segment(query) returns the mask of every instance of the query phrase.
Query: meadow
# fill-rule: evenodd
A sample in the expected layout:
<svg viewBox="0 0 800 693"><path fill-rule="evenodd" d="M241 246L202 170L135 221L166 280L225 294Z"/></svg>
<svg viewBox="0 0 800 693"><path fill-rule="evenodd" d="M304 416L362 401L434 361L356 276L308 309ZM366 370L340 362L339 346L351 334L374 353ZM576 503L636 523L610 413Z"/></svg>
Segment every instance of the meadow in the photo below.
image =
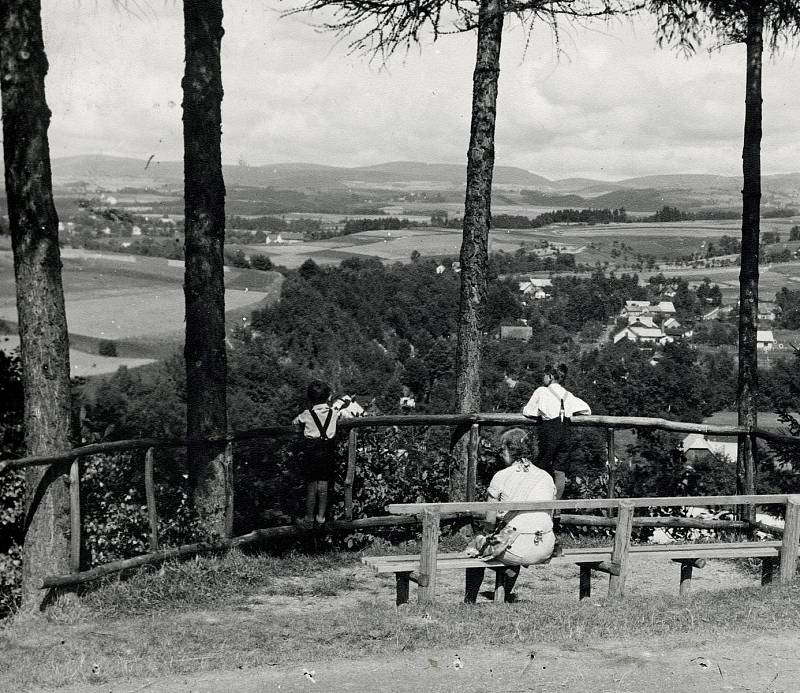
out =
<svg viewBox="0 0 800 693"><path fill-rule="evenodd" d="M492 229L489 240L490 252L514 253L521 248L530 249L544 244L569 246L573 253L576 249L576 263L592 266L607 263L611 268L623 271L636 261L637 256L653 256L659 264L693 254L704 255L708 242L715 243L723 236L740 237L740 222L736 220L687 222L609 224L591 226L566 224L537 229ZM370 231L306 243L258 245L241 246L246 253L260 253L269 256L274 264L294 270L309 258L320 264L334 264L348 258L377 258L385 262L410 262L412 252L417 251L425 258L443 259L455 258L459 255L462 236L460 228L439 228L418 227L409 229ZM788 239L790 227L800 222L799 218L762 220L762 231L777 231L784 242ZM547 210L543 208L500 207L494 207L494 213L533 216ZM623 244L625 248L621 254L617 252Z"/></svg>
<svg viewBox="0 0 800 693"><path fill-rule="evenodd" d="M66 312L72 348L71 354L74 376L116 371L120 365L136 366L172 353L182 344L184 324L183 264L179 261L67 249L62 252ZM279 298L282 276L277 273L226 267L226 318L229 329L241 324L254 309ZM0 252L0 320L6 323L8 334L15 332L17 317L12 255L7 249ZM99 358L98 353L99 343L104 340L114 341L118 358Z"/></svg>

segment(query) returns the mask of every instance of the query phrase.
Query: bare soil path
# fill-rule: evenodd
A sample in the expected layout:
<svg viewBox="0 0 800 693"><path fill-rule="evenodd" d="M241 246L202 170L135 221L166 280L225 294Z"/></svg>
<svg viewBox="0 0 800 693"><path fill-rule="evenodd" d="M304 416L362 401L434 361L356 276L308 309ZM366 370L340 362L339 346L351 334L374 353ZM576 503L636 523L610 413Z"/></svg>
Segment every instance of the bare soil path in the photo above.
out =
<svg viewBox="0 0 800 693"><path fill-rule="evenodd" d="M238 693L297 692L401 692L410 691L451 693L579 691L589 693L637 693L710 692L795 693L800 690L800 632L785 632L750 638L739 637L727 640L658 638L647 642L531 643L515 648L470 648L461 651L439 650L373 659L331 661L257 668L244 671L223 671L60 690L71 693L133 693L137 691L157 691L161 693L208 693L233 690Z"/></svg>

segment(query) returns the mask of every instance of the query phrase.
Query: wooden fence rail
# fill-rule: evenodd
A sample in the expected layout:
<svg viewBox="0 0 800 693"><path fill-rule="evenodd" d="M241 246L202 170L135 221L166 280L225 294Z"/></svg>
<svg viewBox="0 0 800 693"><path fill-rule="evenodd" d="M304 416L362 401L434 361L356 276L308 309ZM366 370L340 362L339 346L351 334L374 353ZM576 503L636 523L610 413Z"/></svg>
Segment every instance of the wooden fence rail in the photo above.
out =
<svg viewBox="0 0 800 693"><path fill-rule="evenodd" d="M81 458L93 455L145 449L144 481L149 525L149 546L151 554L159 552L158 520L153 473L155 451L167 449L226 442L225 459L226 488L232 490L226 493L226 535L232 536L233 514L233 442L300 435L301 426L269 426L201 440L181 438L150 438L89 444L54 456L36 456L0 461L0 474L9 470L69 462L71 547L70 569L75 573L79 572L81 537L80 481ZM353 495L360 428L431 426L463 427L469 436L465 497L469 502L475 499L477 465L481 427L525 426L534 428L538 422L518 414L494 413L469 414L417 414L373 416L342 420L339 427L348 433L347 469L344 482L345 520L353 521ZM745 427L678 422L660 418L602 416L592 415L572 418L572 425L580 427L602 427L607 433L608 498L614 499L616 478L615 429L649 429L688 433L699 433L737 437L740 441L757 437L772 442L799 444L800 439L759 429L751 430ZM750 471L743 476L749 484L736 490L753 495L754 474ZM720 504L738 503L739 496L732 496ZM748 471L753 464L739 462L743 470ZM617 505L606 506L612 512L621 506ZM749 526L753 526L754 516L748 516Z"/></svg>

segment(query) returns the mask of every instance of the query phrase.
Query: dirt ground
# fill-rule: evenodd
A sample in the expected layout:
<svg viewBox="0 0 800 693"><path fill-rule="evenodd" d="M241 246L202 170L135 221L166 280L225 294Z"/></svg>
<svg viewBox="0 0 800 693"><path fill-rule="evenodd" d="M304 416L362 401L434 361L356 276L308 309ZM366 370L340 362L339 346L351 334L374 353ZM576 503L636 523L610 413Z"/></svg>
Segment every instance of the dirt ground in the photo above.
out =
<svg viewBox="0 0 800 693"><path fill-rule="evenodd" d="M246 693L326 691L335 692L391 692L410 691L451 693L579 691L589 693L652 693L737 691L759 693L795 693L800 690L800 631L715 642L703 639L676 640L667 638L635 643L625 641L571 644L530 643L526 647L429 651L374 660L341 660L277 666L239 671L215 671L193 676L183 676L59 690L71 693L134 693L138 691L156 691L166 693L208 693L226 691Z"/></svg>
<svg viewBox="0 0 800 693"><path fill-rule="evenodd" d="M468 693L472 692L561 691L640 693L739 691L758 693L800 693L800 630L723 638L704 636L701 631L690 636L654 638L650 640L531 642L515 646L428 650L366 658L299 662L232 671L215 670L189 675L107 682L101 685L58 688L62 693L134 693L141 690L171 693L332 691L387 692L404 691ZM361 565L341 569L352 578L352 589L335 597L254 595L248 602L251 610L272 613L313 609L322 613L333 604L357 607L363 599L376 599L394 609L394 582L391 577L377 578ZM520 601L536 601L569 581L577 599L577 570L568 566L537 568L535 573L522 573L516 592ZM628 593L677 592L679 565L666 562L658 568L635 561L628 584ZM756 584L759 578L742 570L729 561L710 561L704 569L695 571L693 590L714 590ZM441 603L460 599L464 580L459 574L439 573L438 595ZM242 614L220 612L182 613L183 619L241 618ZM597 599L605 595L606 579L599 577L592 582ZM491 578L488 570L484 589L490 589Z"/></svg>

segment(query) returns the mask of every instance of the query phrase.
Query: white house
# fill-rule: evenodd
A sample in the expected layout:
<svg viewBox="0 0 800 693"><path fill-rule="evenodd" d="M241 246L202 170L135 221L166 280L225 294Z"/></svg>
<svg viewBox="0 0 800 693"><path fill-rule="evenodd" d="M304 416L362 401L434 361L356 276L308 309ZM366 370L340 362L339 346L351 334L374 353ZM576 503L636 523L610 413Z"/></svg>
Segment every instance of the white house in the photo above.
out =
<svg viewBox="0 0 800 693"><path fill-rule="evenodd" d="M649 314L650 312L651 305L649 301L631 300L626 300L625 305L622 311L622 316L635 316L643 314Z"/></svg>
<svg viewBox="0 0 800 693"><path fill-rule="evenodd" d="M757 330L756 339L756 345L758 349L768 351L773 349L776 343L776 340L771 330Z"/></svg>
<svg viewBox="0 0 800 693"><path fill-rule="evenodd" d="M674 304L670 301L660 301L652 310L657 313L664 315L674 315L676 311Z"/></svg>
<svg viewBox="0 0 800 693"><path fill-rule="evenodd" d="M437 275L440 275L444 273L446 269L444 265L440 263L441 264L437 265L436 270L435 270Z"/></svg>
<svg viewBox="0 0 800 693"><path fill-rule="evenodd" d="M136 225L135 224L132 228L131 232L131 236L140 236L142 235L142 231L140 227Z"/></svg>
<svg viewBox="0 0 800 693"><path fill-rule="evenodd" d="M658 328L654 321L653 317L649 315L627 315L628 325L632 327L635 326L650 328Z"/></svg>
<svg viewBox="0 0 800 693"><path fill-rule="evenodd" d="M545 290L553 285L551 280L546 278L539 278L529 277L528 280L519 282L519 290L525 295L537 300L548 298L551 295Z"/></svg>
<svg viewBox="0 0 800 693"><path fill-rule="evenodd" d="M629 325L613 335L613 341L615 344L619 342L623 339L628 339L637 344L657 344L662 345L673 340L668 336L658 327L653 328L634 325Z"/></svg>
<svg viewBox="0 0 800 693"><path fill-rule="evenodd" d="M626 317L642 315L674 315L676 311L671 301L661 301L657 303L653 303L645 300L627 300L621 314L622 317Z"/></svg>

